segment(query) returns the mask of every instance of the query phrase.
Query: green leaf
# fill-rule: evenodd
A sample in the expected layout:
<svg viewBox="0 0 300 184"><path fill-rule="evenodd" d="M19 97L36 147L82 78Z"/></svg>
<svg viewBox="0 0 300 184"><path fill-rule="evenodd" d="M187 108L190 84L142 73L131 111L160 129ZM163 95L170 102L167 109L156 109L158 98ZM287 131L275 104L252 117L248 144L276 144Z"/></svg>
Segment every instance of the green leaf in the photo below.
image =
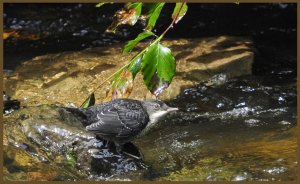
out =
<svg viewBox="0 0 300 184"><path fill-rule="evenodd" d="M166 4L164 3L153 3L153 4L147 14L149 18L148 21L148 23L146 29L148 30L152 30L155 26L157 20L163 7Z"/></svg>
<svg viewBox="0 0 300 184"><path fill-rule="evenodd" d="M153 94L157 96L165 89L166 89L171 82L176 70L176 64L175 59L171 52L170 48L165 47L159 43L158 43L151 45L145 53L142 59L143 60L142 65L142 71L144 82L147 87L151 92Z"/></svg>
<svg viewBox="0 0 300 184"><path fill-rule="evenodd" d="M143 32L138 35L135 39L128 42L125 46L123 50L123 53L127 53L131 52L131 51L137 43L146 38L150 36L157 36L152 32L147 30Z"/></svg>
<svg viewBox="0 0 300 184"><path fill-rule="evenodd" d="M87 108L94 105L95 103L95 97L93 92L87 99L80 107L85 109L86 108Z"/></svg>
<svg viewBox="0 0 300 184"><path fill-rule="evenodd" d="M141 56L137 58L133 61L132 61L128 67L128 70L132 73L133 77L133 80L137 74L141 69L142 57L144 56Z"/></svg>
<svg viewBox="0 0 300 184"><path fill-rule="evenodd" d="M188 9L188 7L186 3L182 2L180 3L176 3L176 5L172 14L172 19L175 19L176 17L175 23L178 23L183 17L186 13ZM182 7L180 10L181 5ZM177 15L178 13L178 17Z"/></svg>

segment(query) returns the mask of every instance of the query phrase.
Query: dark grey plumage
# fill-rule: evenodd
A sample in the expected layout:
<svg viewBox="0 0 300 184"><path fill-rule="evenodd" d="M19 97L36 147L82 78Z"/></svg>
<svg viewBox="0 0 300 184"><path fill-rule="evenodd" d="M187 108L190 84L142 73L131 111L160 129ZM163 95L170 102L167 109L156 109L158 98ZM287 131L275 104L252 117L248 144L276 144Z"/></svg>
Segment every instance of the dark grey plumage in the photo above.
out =
<svg viewBox="0 0 300 184"><path fill-rule="evenodd" d="M90 131L103 138L109 141L113 141L115 144L118 152L120 152L123 144L127 143L133 139L138 135L147 130L157 122L158 120L169 112L178 109L169 107L161 101L141 101L129 99L115 99L115 100L92 106L86 109L81 109L67 108L67 110L78 116L83 122L86 126L86 130Z"/></svg>

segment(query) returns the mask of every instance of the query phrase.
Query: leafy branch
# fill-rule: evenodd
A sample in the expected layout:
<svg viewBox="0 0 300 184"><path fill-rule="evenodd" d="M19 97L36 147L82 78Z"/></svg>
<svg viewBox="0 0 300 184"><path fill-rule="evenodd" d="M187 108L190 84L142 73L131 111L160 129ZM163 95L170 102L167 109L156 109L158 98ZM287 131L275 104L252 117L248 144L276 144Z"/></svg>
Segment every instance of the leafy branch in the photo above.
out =
<svg viewBox="0 0 300 184"><path fill-rule="evenodd" d="M149 91L157 97L169 86L176 72L176 64L175 59L171 51L168 47L162 45L160 42L165 35L175 24L179 22L186 13L189 8L185 2L176 3L175 7L172 14L172 21L166 29L162 33L159 37L150 31L155 27L156 22L165 3L135 3L126 3L125 8L120 10L115 13L114 20L106 31L115 33L117 29L120 25L134 25L138 19L143 19L146 17L148 19L148 23L144 31L138 35L135 39L130 41L124 46L123 53L128 53L141 41L149 37L155 37L156 39L136 55L125 65L111 75L98 86L94 90L90 96L85 100L81 107L85 108L95 104L94 93L106 82L110 81L111 85L109 89L106 93L106 99L108 100L121 97L126 98L129 96L133 88L133 81L138 72L142 72L144 83L147 87ZM148 10L145 17L141 15L143 5ZM100 3L95 6L100 7L106 3Z"/></svg>

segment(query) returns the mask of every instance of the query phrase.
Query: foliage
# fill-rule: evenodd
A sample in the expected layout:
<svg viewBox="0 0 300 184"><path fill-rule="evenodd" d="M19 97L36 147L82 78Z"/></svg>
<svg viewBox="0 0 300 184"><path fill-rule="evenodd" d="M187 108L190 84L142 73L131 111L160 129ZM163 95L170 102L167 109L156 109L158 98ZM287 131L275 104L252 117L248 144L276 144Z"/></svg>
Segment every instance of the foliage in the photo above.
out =
<svg viewBox="0 0 300 184"><path fill-rule="evenodd" d="M148 30L152 30L155 26L157 20L163 7L166 4L164 3L153 3L153 4L148 12L148 23L146 29Z"/></svg>
<svg viewBox="0 0 300 184"><path fill-rule="evenodd" d="M152 3L147 3L136 2L132 3L126 3L124 7L116 12L114 16L113 21L106 31L109 32L115 33L120 25L135 25L138 20L147 20L147 24L143 32L139 34L136 38L130 41L124 46L123 53L125 54L131 52L134 47L141 41L152 36L156 39L131 59L128 63L105 80L100 86L109 80L112 84L106 94L106 99L112 99L121 97L126 98L130 95L133 87L133 82L137 74L140 72L143 76L144 83L147 87L149 91L157 97L169 86L176 72L176 64L175 59L171 51L168 47L162 45L161 40L168 31L175 24L179 22L186 13L189 8L185 2L176 3L171 17L173 20L160 36L155 35L151 30L155 27L156 23L165 4L164 2ZM92 93L85 101L81 107L87 107L92 105L93 100L90 100L93 94ZM107 3L98 3L95 7L100 7Z"/></svg>
<svg viewBox="0 0 300 184"><path fill-rule="evenodd" d="M165 47L159 43L155 43L148 47L148 48L143 57L142 67L142 71L144 82L149 90L155 95L157 96L166 88L167 88L173 77L175 75L176 67L175 59L172 54L170 49L166 47Z"/></svg>
<svg viewBox="0 0 300 184"><path fill-rule="evenodd" d="M185 2L182 6L182 3L176 3L176 5L172 14L172 18L175 19L175 23L178 23L183 17L186 13L188 9L188 7ZM177 15L178 13L178 17Z"/></svg>
<svg viewBox="0 0 300 184"><path fill-rule="evenodd" d="M127 53L131 51L135 46L136 45L142 40L150 36L155 36L157 37L153 32L146 30L145 31L139 34L135 39L128 42L127 45L126 44L123 50L123 53Z"/></svg>

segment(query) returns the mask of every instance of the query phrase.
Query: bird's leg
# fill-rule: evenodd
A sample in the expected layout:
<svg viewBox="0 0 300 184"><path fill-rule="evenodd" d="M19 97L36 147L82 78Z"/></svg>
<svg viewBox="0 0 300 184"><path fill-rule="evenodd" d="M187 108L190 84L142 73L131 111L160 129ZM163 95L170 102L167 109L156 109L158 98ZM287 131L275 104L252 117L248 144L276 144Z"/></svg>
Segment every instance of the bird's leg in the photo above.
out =
<svg viewBox="0 0 300 184"><path fill-rule="evenodd" d="M115 144L117 153L120 154L122 154L122 146L124 145L116 143Z"/></svg>
<svg viewBox="0 0 300 184"><path fill-rule="evenodd" d="M137 160L142 160L142 157L139 157L125 151L122 152L127 155L128 155L128 156Z"/></svg>
<svg viewBox="0 0 300 184"><path fill-rule="evenodd" d="M106 142L105 146L107 149L109 145L109 141L107 139Z"/></svg>

